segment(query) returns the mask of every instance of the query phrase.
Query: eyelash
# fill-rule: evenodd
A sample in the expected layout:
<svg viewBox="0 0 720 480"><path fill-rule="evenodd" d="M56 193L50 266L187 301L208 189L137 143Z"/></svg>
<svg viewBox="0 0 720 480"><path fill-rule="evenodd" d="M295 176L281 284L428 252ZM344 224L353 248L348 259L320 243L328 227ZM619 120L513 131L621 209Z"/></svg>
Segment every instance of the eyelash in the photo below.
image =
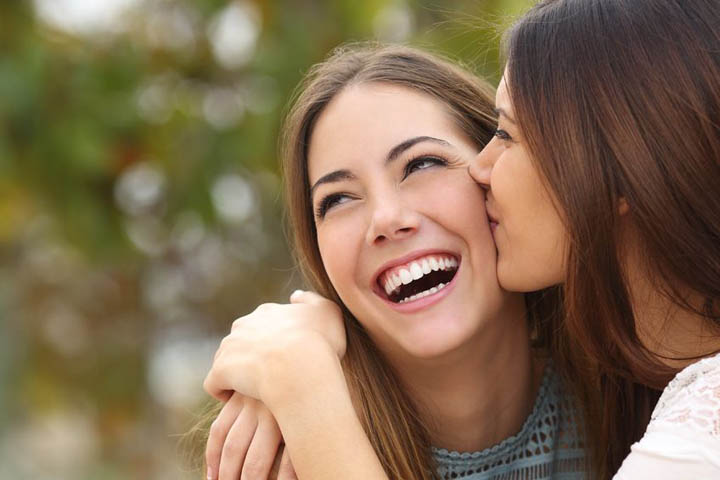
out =
<svg viewBox="0 0 720 480"><path fill-rule="evenodd" d="M435 166L446 166L450 164L447 160L434 156L425 155L418 157L416 157L408 161L403 170L403 180L407 178L410 174L418 170L412 170L413 167L426 162L432 163L433 164L419 170L423 170ZM323 219L330 208L334 206L339 199L350 196L349 193L339 192L337 193L329 194L320 201L315 212L316 218Z"/></svg>
<svg viewBox="0 0 720 480"><path fill-rule="evenodd" d="M425 162L430 162L434 165L431 166L446 166L450 163L448 161L442 158L434 156L428 155L418 157L414 158L408 161L403 171L403 179L407 178L414 170L410 171L412 167Z"/></svg>
<svg viewBox="0 0 720 480"><path fill-rule="evenodd" d="M509 135L507 131L497 128L493 134L494 136L503 141L507 141L512 142L513 138Z"/></svg>

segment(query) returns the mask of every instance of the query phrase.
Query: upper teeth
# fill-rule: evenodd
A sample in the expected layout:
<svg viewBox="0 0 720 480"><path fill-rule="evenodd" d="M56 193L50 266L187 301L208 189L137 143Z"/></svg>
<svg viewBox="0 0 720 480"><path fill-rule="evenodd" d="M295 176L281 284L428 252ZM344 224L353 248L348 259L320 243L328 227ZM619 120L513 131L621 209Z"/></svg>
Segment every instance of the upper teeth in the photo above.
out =
<svg viewBox="0 0 720 480"><path fill-rule="evenodd" d="M389 295L401 285L406 285L413 281L421 278L425 275L433 271L453 269L457 267L458 263L455 258L448 256L439 256L429 256L417 259L406 265L394 268L384 273L384 279L383 284L387 295Z"/></svg>

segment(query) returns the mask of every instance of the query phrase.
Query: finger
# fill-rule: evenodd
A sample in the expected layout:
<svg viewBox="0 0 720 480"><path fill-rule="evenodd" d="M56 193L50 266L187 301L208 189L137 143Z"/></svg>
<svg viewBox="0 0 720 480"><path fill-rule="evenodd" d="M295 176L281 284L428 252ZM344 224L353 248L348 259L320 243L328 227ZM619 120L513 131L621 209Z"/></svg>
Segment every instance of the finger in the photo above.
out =
<svg viewBox="0 0 720 480"><path fill-rule="evenodd" d="M233 391L222 388L219 383L219 380L216 368L212 368L208 373L203 382L203 388L209 395L222 402L227 402L232 397Z"/></svg>
<svg viewBox="0 0 720 480"><path fill-rule="evenodd" d="M246 406L241 412L229 431L222 449L218 480L236 480L240 477L242 466L244 462L246 454L256 430L258 420L255 410Z"/></svg>
<svg viewBox="0 0 720 480"><path fill-rule="evenodd" d="M290 295L290 300L292 304L301 303L317 305L329 302L332 303L331 301L324 297L316 293L311 291L296 290Z"/></svg>
<svg viewBox="0 0 720 480"><path fill-rule="evenodd" d="M222 449L227 437L228 433L242 410L243 406L243 397L238 394L233 396L223 407L220 413L211 425L207 442L205 455L207 470L207 478L212 480L216 479L218 475Z"/></svg>
<svg viewBox="0 0 720 480"><path fill-rule="evenodd" d="M283 437L275 421L270 415L260 417L256 431L246 455L242 469L241 480L264 480L268 478L279 446Z"/></svg>
<svg viewBox="0 0 720 480"><path fill-rule="evenodd" d="M290 457L287 448L283 448L281 457L280 464L277 476L277 480L298 480L290 459Z"/></svg>

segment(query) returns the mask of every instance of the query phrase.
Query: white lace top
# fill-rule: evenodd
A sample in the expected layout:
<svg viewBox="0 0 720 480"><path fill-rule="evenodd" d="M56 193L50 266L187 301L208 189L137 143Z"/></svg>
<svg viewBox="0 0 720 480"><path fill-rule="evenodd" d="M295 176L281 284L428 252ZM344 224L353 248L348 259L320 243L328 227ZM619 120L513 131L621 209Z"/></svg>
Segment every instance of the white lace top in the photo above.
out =
<svg viewBox="0 0 720 480"><path fill-rule="evenodd" d="M652 415L646 432L640 441L634 444L613 480L647 479L658 480L683 479L702 480L720 480L720 354L699 361L681 370L665 389Z"/></svg>

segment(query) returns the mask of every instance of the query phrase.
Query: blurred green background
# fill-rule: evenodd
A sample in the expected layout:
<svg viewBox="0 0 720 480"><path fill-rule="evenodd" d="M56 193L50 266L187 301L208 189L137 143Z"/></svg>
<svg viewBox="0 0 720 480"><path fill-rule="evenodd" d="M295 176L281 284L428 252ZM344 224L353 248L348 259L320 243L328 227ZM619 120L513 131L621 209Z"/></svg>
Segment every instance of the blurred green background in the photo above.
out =
<svg viewBox="0 0 720 480"><path fill-rule="evenodd" d="M179 435L187 430L207 399L200 385L220 338L226 333L232 320L265 301L283 301L300 283L284 239L275 141L286 100L306 69L343 41L371 39L408 43L452 55L495 83L499 75L497 44L503 26L529 4L528 0L363 0L322 1L316 0L1 0L0 9L0 479L177 479L201 477L189 470L177 445Z"/></svg>

